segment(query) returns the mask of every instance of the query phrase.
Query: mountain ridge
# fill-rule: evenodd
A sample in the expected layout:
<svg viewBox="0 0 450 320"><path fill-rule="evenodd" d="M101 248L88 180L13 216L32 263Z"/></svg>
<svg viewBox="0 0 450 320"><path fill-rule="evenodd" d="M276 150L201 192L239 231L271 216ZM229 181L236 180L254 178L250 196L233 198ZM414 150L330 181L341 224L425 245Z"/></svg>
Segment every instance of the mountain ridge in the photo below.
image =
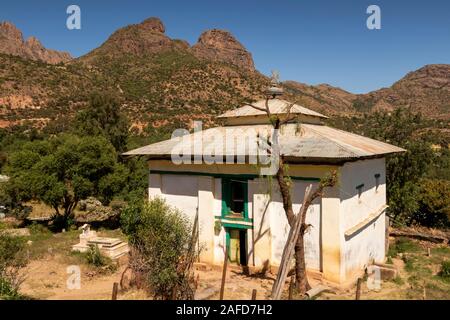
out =
<svg viewBox="0 0 450 320"><path fill-rule="evenodd" d="M215 29L204 31L193 46L184 40L172 39L165 34L165 27L160 19L152 17L141 22L118 29L100 46L83 56L56 65L26 56L0 54L0 128L27 123L34 127L43 128L50 125L63 128L67 123L67 116L71 116L86 104L89 94L94 91L111 91L119 97L123 108L130 117L136 130L142 131L149 122L156 128L171 124L185 125L194 119L202 119L208 125L215 124L214 116L251 100L260 99L270 79L255 69L252 55L230 32ZM425 66L409 73L389 87L362 94L355 94L327 84L309 85L294 81L284 81L281 85L285 88L286 98L313 110L329 115L356 115L379 110L390 111L400 107L408 107L415 111L423 113L426 117L448 120L450 116L450 65L437 64ZM9 32L18 40L21 33L19 29L10 28ZM0 52L4 52L6 46L1 41ZM33 38L30 43L38 43Z"/></svg>
<svg viewBox="0 0 450 320"><path fill-rule="evenodd" d="M52 64L56 64L72 60L71 56L68 52L64 52L45 48L36 37L32 36L25 40L24 40L22 32L12 23L6 21L4 22L0 22L0 38L1 42L0 47L0 53L9 54L33 60L37 60Z"/></svg>

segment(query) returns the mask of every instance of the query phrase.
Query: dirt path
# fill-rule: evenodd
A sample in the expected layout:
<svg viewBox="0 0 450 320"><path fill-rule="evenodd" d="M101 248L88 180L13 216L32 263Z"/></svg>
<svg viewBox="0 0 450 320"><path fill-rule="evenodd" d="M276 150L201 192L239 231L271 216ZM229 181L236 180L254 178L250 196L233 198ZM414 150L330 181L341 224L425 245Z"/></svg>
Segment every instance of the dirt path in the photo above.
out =
<svg viewBox="0 0 450 320"><path fill-rule="evenodd" d="M114 282L120 281L121 273L125 267L123 266L113 273L103 275L94 273L84 266L80 265L81 275L80 289L69 289L67 285L67 281L71 274L66 272L68 265L60 262L57 257L47 257L46 259L31 261L25 270L23 271L26 275L26 279L22 285L21 292L34 298L39 299L64 300L82 300L89 299L94 300L111 299L112 287Z"/></svg>
<svg viewBox="0 0 450 320"><path fill-rule="evenodd" d="M63 258L58 256L49 256L44 259L36 260L31 261L23 271L26 276L25 280L21 287L22 293L36 299L59 300L107 300L111 299L112 287L114 282L119 282L125 265L120 266L114 273L104 274L95 273L91 269L84 265L80 265L81 275L80 289L69 289L67 285L67 281L71 275L66 271L69 264L65 263ZM253 289L257 289L257 297L260 299L266 299L270 293L273 281L270 277L264 278L250 277L237 270L228 270L225 291L225 299L250 299ZM196 296L199 299L218 299L221 280L221 271L210 269L196 271L196 277L198 274L199 284ZM142 292L134 290L119 293L118 299L150 299Z"/></svg>

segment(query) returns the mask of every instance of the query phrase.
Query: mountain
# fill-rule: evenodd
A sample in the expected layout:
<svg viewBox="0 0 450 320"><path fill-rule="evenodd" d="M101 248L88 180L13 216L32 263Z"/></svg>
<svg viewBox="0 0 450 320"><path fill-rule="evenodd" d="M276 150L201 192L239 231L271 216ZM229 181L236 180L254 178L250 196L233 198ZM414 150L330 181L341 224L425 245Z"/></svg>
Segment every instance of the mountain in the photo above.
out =
<svg viewBox="0 0 450 320"><path fill-rule="evenodd" d="M357 97L357 95L348 92L342 89L326 84L322 84L314 86L301 83L294 81L285 81L283 84L286 93L292 95L291 99L293 99L305 106L319 112L330 116L335 115L354 114L355 110L353 106L353 102Z"/></svg>
<svg viewBox="0 0 450 320"><path fill-rule="evenodd" d="M22 32L9 22L0 22L0 53L8 54L21 57L26 59L37 60L52 64L58 64L58 63L70 61L72 58L68 52L60 52L55 50L47 49L40 43L38 39L34 37L30 37L26 40L23 39Z"/></svg>
<svg viewBox="0 0 450 320"><path fill-rule="evenodd" d="M176 39L172 39L165 35L165 26L159 18L151 17L138 24L129 25L114 32L101 46L90 53L82 57L80 60L86 63L94 64L105 57L112 58L116 58L126 55L130 55L141 57L146 55L172 51L176 51L184 53L188 53L201 60L206 60L230 63L235 66L251 71L255 71L253 60L251 54L246 50L244 46L237 41L232 34L226 31L214 29L206 31L200 35L197 43L191 47L187 41Z"/></svg>
<svg viewBox="0 0 450 320"><path fill-rule="evenodd" d="M215 29L202 33L197 42L191 49L191 52L196 56L200 58L231 63L231 64L249 71L254 71L255 69L251 53L249 53L241 43L236 40L232 34L226 31Z"/></svg>
<svg viewBox="0 0 450 320"><path fill-rule="evenodd" d="M112 34L100 47L80 58L80 61L90 64L95 64L104 59L114 59L125 55L142 56L174 50L180 50L187 49L190 45L186 42L174 40L165 35L165 27L160 19L151 17L141 22L143 23L130 25L119 29Z"/></svg>
<svg viewBox="0 0 450 320"><path fill-rule="evenodd" d="M34 126L43 127L47 124L60 127L68 124L67 118L84 105L91 91L112 91L120 97L124 109L133 121L135 129L141 130L149 123L156 127L176 123L184 126L193 119L201 119L208 125L215 121L214 116L230 108L255 98L255 92L262 92L268 83L268 79L254 69L250 53L228 32L215 30L207 31L200 36L199 42L192 47L185 41L170 38L166 35L163 23L157 18L149 18L141 23L128 26L117 30L98 48L81 57L70 61L61 66L54 66L11 56L0 55L0 106L1 126L29 123Z"/></svg>
<svg viewBox="0 0 450 320"><path fill-rule="evenodd" d="M84 56L55 65L56 61L47 61L34 55L27 55L24 46L21 32L8 23L2 23L0 35L9 41L0 41L0 127L24 124L30 126L41 128L47 127L52 132L66 128L75 112L84 106L91 92L113 92L119 98L124 110L133 122L133 130L141 131L149 124L156 130L162 128L185 127L191 120L202 119L206 126L215 124L215 115L236 107L247 101L259 99L270 80L255 69L251 53L228 31L214 29L203 32L193 46L184 40L172 39L165 34L165 25L157 18L149 18L140 23L127 26L116 31L100 46ZM421 112L430 118L449 119L449 93L450 65L429 65L410 73L390 87L364 94L354 94L326 84L313 86L293 81L282 82L288 99L328 115L356 115L381 109L388 110L405 106Z"/></svg>
<svg viewBox="0 0 450 320"><path fill-rule="evenodd" d="M361 111L388 110L392 110L400 106L409 107L415 112L419 112L431 118L446 119L450 119L450 65L444 64L434 64L432 65L427 65L415 71L408 73L405 77L393 84L390 88L386 88L368 93L369 94L359 95L355 101L355 107Z"/></svg>
<svg viewBox="0 0 450 320"><path fill-rule="evenodd" d="M330 115L337 114L351 114L364 112L385 111L391 111L397 108L402 107L411 108L412 111L421 113L428 118L443 119L450 120L450 65L446 64L431 64L411 72L388 88L384 88L370 92L366 94L353 94L341 89L325 84L315 86L311 86L293 81L289 81L283 82L288 92L293 94L307 106Z"/></svg>

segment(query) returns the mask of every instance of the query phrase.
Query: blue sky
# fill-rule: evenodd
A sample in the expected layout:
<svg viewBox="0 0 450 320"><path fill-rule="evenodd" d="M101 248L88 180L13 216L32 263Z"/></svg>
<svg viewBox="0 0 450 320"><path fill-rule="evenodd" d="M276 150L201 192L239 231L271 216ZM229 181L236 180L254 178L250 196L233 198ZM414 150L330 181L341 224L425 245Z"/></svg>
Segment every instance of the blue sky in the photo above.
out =
<svg viewBox="0 0 450 320"><path fill-rule="evenodd" d="M151 16L161 17L166 27L166 33L173 38L184 39L194 44L203 30L215 28L230 30L244 46L252 53L257 69L265 74L270 74L271 69L279 70L281 80L294 80L310 84L327 83L355 93L366 92L390 85L408 72L432 63L450 63L450 0L413 1L349 0L334 1L314 0L229 0L225 1L207 0L176 1L112 0L51 0L32 1L16 0L0 4L0 20L12 21L23 32L25 37L34 35L47 47L70 52L73 56L80 56L99 46L115 30L128 24L137 23ZM66 7L72 3L81 7L82 29L69 31L66 27ZM369 30L366 26L366 8L374 3L381 8L381 30Z"/></svg>

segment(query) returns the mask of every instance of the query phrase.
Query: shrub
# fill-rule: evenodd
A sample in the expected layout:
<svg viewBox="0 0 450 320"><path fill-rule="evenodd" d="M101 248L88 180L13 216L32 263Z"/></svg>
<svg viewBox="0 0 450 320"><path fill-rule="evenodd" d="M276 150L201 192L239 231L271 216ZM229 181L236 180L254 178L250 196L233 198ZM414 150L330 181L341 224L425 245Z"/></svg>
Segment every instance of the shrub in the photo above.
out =
<svg viewBox="0 0 450 320"><path fill-rule="evenodd" d="M403 285L404 284L404 280L398 275L392 280L395 284L399 285Z"/></svg>
<svg viewBox="0 0 450 320"><path fill-rule="evenodd" d="M447 196L450 194L450 181L434 179L422 179L420 184L421 188L421 193L419 199L419 210L414 216L415 222L428 227L444 228L450 226L450 197Z"/></svg>
<svg viewBox="0 0 450 320"><path fill-rule="evenodd" d="M28 228L30 232L31 235L46 235L51 234L51 231L45 226L44 225L33 222Z"/></svg>
<svg viewBox="0 0 450 320"><path fill-rule="evenodd" d="M192 264L195 256L195 250L191 242L192 227L186 217L178 210L167 205L164 200L157 198L149 202L140 202L129 205L122 213L122 229L128 237L131 249L130 260L130 267L136 279L143 279L143 286L157 299L192 299L194 291L193 284Z"/></svg>
<svg viewBox="0 0 450 320"><path fill-rule="evenodd" d="M442 278L449 279L450 281L450 261L442 261L441 266L441 270L439 274Z"/></svg>
<svg viewBox="0 0 450 320"><path fill-rule="evenodd" d="M103 256L100 251L98 245L94 245L96 246L90 246L86 254L86 259L87 263L93 265L97 267L101 267L107 265L106 257Z"/></svg>
<svg viewBox="0 0 450 320"><path fill-rule="evenodd" d="M22 297L19 293L19 288L24 279L19 275L19 271L27 264L27 258L25 252L25 241L21 238L11 236L5 233L0 230L0 299L16 299Z"/></svg>
<svg viewBox="0 0 450 320"><path fill-rule="evenodd" d="M97 244L96 246L90 246L88 251L85 254L85 258L87 263L97 268L99 268L103 271L114 271L117 269L117 265L108 257L103 255L100 250Z"/></svg>

